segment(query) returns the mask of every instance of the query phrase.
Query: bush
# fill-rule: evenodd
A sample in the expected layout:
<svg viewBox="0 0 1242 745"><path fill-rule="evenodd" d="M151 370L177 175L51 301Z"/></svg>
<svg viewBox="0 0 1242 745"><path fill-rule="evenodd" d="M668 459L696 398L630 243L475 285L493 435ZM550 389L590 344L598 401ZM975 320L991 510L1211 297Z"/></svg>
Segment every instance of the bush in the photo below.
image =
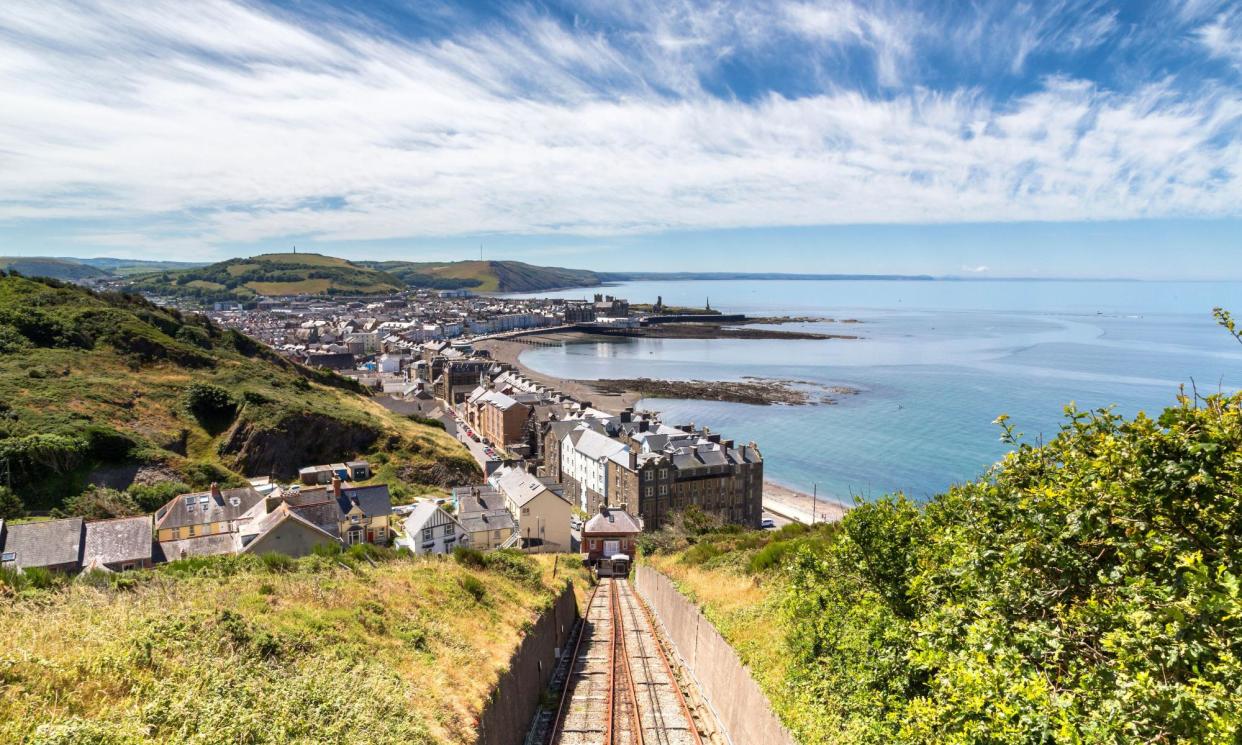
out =
<svg viewBox="0 0 1242 745"><path fill-rule="evenodd" d="M226 425L232 420L236 409L236 403L228 391L218 386L210 384L194 383L187 388L185 396L187 410L209 429Z"/></svg>
<svg viewBox="0 0 1242 745"><path fill-rule="evenodd" d="M24 517L26 513L22 500L7 486L0 485L0 519L7 520Z"/></svg>
<svg viewBox="0 0 1242 745"><path fill-rule="evenodd" d="M296 560L289 556L284 554L273 552L268 553L264 553L259 556L261 563L266 570L273 573L287 573L295 570L297 566Z"/></svg>
<svg viewBox="0 0 1242 745"><path fill-rule="evenodd" d="M190 486L180 481L163 481L155 484L147 485L133 484L126 490L140 510L145 513L154 512L175 497L193 491Z"/></svg>
<svg viewBox="0 0 1242 745"><path fill-rule="evenodd" d="M751 573L761 573L779 565L793 546L790 541L774 541L769 543L751 557L748 568Z"/></svg>
<svg viewBox="0 0 1242 745"><path fill-rule="evenodd" d="M106 487L94 486L84 492L67 500L61 512L66 515L80 517L87 519L103 519L132 516L143 513L131 495Z"/></svg>
<svg viewBox="0 0 1242 745"><path fill-rule="evenodd" d="M418 415L409 415L409 419L419 424L426 426L445 430L446 426L444 422L435 418Z"/></svg>
<svg viewBox="0 0 1242 745"><path fill-rule="evenodd" d="M486 597L487 591L486 587L482 581L475 577L470 575L465 575L459 579L460 586L478 603L482 603Z"/></svg>
<svg viewBox="0 0 1242 745"><path fill-rule="evenodd" d="M457 563L467 567L481 569L486 567L486 562L484 558L484 554L479 550L464 546L456 546L452 552L453 557Z"/></svg>

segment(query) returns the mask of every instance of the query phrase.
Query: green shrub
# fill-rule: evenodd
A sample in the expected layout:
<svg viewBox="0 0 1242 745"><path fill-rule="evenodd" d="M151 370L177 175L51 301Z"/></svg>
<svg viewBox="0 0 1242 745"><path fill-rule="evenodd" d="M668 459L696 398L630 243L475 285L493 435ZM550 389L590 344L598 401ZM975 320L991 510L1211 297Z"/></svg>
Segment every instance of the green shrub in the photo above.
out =
<svg viewBox="0 0 1242 745"><path fill-rule="evenodd" d="M0 519L7 520L24 517L26 513L22 500L7 486L0 485Z"/></svg>
<svg viewBox="0 0 1242 745"><path fill-rule="evenodd" d="M456 546L452 552L453 557L457 563L467 567L481 569L487 566L483 552L466 546Z"/></svg>
<svg viewBox="0 0 1242 745"><path fill-rule="evenodd" d="M709 542L700 542L690 547L683 555L681 561L689 565L694 566L703 564L722 555L723 551L713 543Z"/></svg>
<svg viewBox="0 0 1242 745"><path fill-rule="evenodd" d="M486 597L487 591L485 584L476 577L469 575L465 575L459 579L460 586L472 597L475 602L482 603Z"/></svg>
<svg viewBox="0 0 1242 745"><path fill-rule="evenodd" d="M133 484L126 490L142 512L148 513L154 512L175 497L193 491L190 486L180 481L163 481L155 484L145 485Z"/></svg>
<svg viewBox="0 0 1242 745"><path fill-rule="evenodd" d="M761 573L779 566L794 544L789 541L774 541L769 543L751 557L748 568L751 573Z"/></svg>
<svg viewBox="0 0 1242 745"><path fill-rule="evenodd" d="M80 517L87 519L105 519L137 515L143 512L130 494L105 487L94 486L84 492L67 500L60 512L66 515Z"/></svg>
<svg viewBox="0 0 1242 745"><path fill-rule="evenodd" d="M295 570L297 566L296 560L289 556L281 553L270 552L261 554L259 557L263 566L267 571L275 573L287 573Z"/></svg>
<svg viewBox="0 0 1242 745"><path fill-rule="evenodd" d="M188 387L185 394L186 408L197 419L210 429L230 423L236 411L236 403L229 392L223 388L211 384L195 383Z"/></svg>
<svg viewBox="0 0 1242 745"><path fill-rule="evenodd" d="M446 426L444 422L435 418L412 414L414 415L409 415L409 419L419 424L426 426L445 430Z"/></svg>

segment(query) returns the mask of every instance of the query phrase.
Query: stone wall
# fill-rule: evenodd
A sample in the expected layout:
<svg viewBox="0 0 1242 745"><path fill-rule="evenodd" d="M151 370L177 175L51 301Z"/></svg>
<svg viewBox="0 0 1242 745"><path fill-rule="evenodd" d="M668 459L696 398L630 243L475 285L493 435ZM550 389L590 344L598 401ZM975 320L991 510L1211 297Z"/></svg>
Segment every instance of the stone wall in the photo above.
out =
<svg viewBox="0 0 1242 745"><path fill-rule="evenodd" d="M531 721L539 705L541 694L547 687L555 668L558 654L565 652L565 644L579 616L572 584L538 620L525 636L511 658L506 672L502 674L479 719L475 745L522 745Z"/></svg>
<svg viewBox="0 0 1242 745"><path fill-rule="evenodd" d="M639 593L659 620L666 637L672 642L733 745L794 745L795 741L773 712L769 702L733 649L714 627L686 597L682 595L668 578L647 566L636 566L634 573L634 583Z"/></svg>

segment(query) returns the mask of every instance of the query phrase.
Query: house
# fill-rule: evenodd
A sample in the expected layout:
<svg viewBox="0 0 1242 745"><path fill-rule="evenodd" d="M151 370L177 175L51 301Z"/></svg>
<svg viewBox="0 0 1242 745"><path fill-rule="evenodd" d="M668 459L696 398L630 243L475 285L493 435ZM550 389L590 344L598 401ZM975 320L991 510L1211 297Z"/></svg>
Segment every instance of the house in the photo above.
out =
<svg viewBox="0 0 1242 745"><path fill-rule="evenodd" d="M504 498L499 491L487 485L482 486L458 487L453 489L456 517L468 533L470 546L480 550L489 550L499 548L509 540L517 530L517 523L513 515L505 506Z"/></svg>
<svg viewBox="0 0 1242 745"><path fill-rule="evenodd" d="M334 478L344 481L364 481L372 477L371 469L367 461L358 460L344 463L339 463L310 466L299 469L299 480L301 484L309 486L331 484Z"/></svg>
<svg viewBox="0 0 1242 745"><path fill-rule="evenodd" d="M606 505L601 505L597 514L587 521L582 531L582 547L589 563L594 563L604 558L609 558L618 553L634 558L637 538L642 533L642 527L637 519L622 508L611 508Z"/></svg>
<svg viewBox="0 0 1242 745"><path fill-rule="evenodd" d="M111 571L123 571L138 568L149 568L154 561L153 542L153 518L149 515L85 522L81 563L85 569L105 569Z"/></svg>
<svg viewBox="0 0 1242 745"><path fill-rule="evenodd" d="M626 445L588 426L583 426L572 431L562 440L560 462L561 481L565 486L567 494L583 511L592 512L609 499L609 481L607 477L607 464L613 456L619 456L628 450Z"/></svg>
<svg viewBox="0 0 1242 745"><path fill-rule="evenodd" d="M465 529L460 522L433 501L427 500L418 504L404 522L405 537L399 541L398 545L407 547L417 555L450 553L457 545L469 545L469 538Z"/></svg>
<svg viewBox="0 0 1242 745"><path fill-rule="evenodd" d="M386 545L392 536L392 505L387 485L351 486L334 477L330 485L285 491L270 496L245 517L249 522L273 512L282 504L286 504L301 517L330 535L348 545L365 542Z"/></svg>
<svg viewBox="0 0 1242 745"><path fill-rule="evenodd" d="M238 537L239 550L243 553L278 553L293 557L299 557L311 554L317 546L328 545L339 543L337 537L311 522L283 500L271 511L239 524Z"/></svg>
<svg viewBox="0 0 1242 745"><path fill-rule="evenodd" d="M214 482L209 490L182 495L172 499L155 513L156 538L160 543L231 534L234 530L234 521L264 499L252 486L223 490ZM179 551L173 556L168 556L169 560L181 557Z"/></svg>
<svg viewBox="0 0 1242 745"><path fill-rule="evenodd" d="M549 478L540 478L520 468L504 467L495 472L488 481L502 496L506 509L514 516L525 549L543 552L568 552L571 546L570 523L573 508L557 484Z"/></svg>
<svg viewBox="0 0 1242 745"><path fill-rule="evenodd" d="M15 569L42 568L54 571L74 572L80 567L84 524L83 518L74 518L27 523L12 525L0 519L0 567Z"/></svg>
<svg viewBox="0 0 1242 745"><path fill-rule="evenodd" d="M12 525L0 519L0 567L22 569L38 567L56 571L75 572L83 568L119 571L152 566L153 559L152 516L140 516L87 522L78 517Z"/></svg>

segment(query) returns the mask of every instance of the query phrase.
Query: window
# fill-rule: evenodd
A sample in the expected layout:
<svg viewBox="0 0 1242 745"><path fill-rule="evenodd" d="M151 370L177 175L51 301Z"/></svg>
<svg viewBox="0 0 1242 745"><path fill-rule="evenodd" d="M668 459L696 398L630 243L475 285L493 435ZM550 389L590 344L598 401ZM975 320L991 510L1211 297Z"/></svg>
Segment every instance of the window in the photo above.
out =
<svg viewBox="0 0 1242 745"><path fill-rule="evenodd" d="M196 533L197 526L192 525L187 527L187 533L188 537L195 537Z"/></svg>
<svg viewBox="0 0 1242 745"><path fill-rule="evenodd" d="M524 517L530 514L530 508L526 507L523 507L521 513Z"/></svg>
<svg viewBox="0 0 1242 745"><path fill-rule="evenodd" d="M351 527L346 534L346 542L350 545L354 545L362 542L362 529L359 527Z"/></svg>
<svg viewBox="0 0 1242 745"><path fill-rule="evenodd" d="M424 542L428 542L434 539L434 528L424 528L422 531L422 538Z"/></svg>
<svg viewBox="0 0 1242 745"><path fill-rule="evenodd" d="M666 479L668 475L668 468L660 468L659 471L659 479Z"/></svg>
<svg viewBox="0 0 1242 745"><path fill-rule="evenodd" d="M655 472L649 470L643 473L643 480L648 481L653 479L655 475Z"/></svg>
<svg viewBox="0 0 1242 745"><path fill-rule="evenodd" d="M454 527L451 523L443 526L443 535L446 537L450 537L454 535Z"/></svg>
<svg viewBox="0 0 1242 745"><path fill-rule="evenodd" d="M650 486L646 486L645 492L647 497L654 497L654 487Z"/></svg>
<svg viewBox="0 0 1242 745"><path fill-rule="evenodd" d="M666 496L668 493L668 486L662 484L659 488L659 492L660 496Z"/></svg>
<svg viewBox="0 0 1242 745"><path fill-rule="evenodd" d="M171 531L171 540L179 540L181 537L181 532L180 528L173 528Z"/></svg>

